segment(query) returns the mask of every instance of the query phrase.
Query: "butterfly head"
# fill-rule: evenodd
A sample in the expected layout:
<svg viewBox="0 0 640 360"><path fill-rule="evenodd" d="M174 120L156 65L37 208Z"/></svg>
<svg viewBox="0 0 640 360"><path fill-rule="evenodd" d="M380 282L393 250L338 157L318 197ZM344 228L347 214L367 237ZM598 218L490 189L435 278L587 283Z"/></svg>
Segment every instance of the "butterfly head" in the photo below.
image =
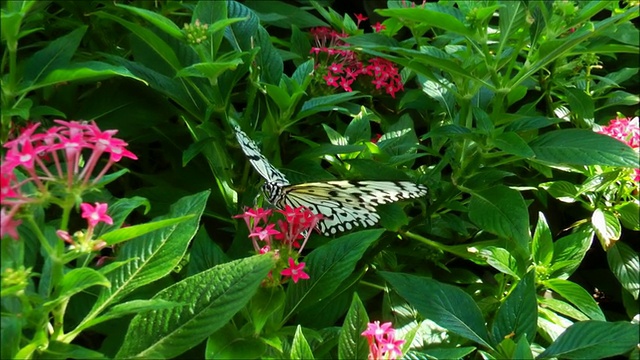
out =
<svg viewBox="0 0 640 360"><path fill-rule="evenodd" d="M281 183L274 181L270 182L265 182L263 186L263 191L266 197L270 204L274 205L278 204L282 197L282 192L283 186L289 185L287 184Z"/></svg>

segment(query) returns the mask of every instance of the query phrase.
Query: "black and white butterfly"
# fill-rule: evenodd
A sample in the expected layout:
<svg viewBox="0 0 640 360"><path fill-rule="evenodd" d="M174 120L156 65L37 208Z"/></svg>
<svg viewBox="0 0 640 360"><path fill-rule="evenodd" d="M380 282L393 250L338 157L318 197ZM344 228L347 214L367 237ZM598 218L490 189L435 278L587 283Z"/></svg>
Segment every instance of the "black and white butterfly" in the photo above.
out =
<svg viewBox="0 0 640 360"><path fill-rule="evenodd" d="M268 201L279 208L283 208L288 205L294 208L304 206L317 214L322 214L323 218L318 225L319 230L326 236L333 235L339 232L347 231L359 226L366 227L375 225L380 219L375 207L381 204L389 203L405 199L416 198L426 195L427 187L407 181L332 181L314 182L292 185L281 172L268 162L254 142L236 124L234 128L238 142L252 165L266 181L263 187L263 191Z"/></svg>

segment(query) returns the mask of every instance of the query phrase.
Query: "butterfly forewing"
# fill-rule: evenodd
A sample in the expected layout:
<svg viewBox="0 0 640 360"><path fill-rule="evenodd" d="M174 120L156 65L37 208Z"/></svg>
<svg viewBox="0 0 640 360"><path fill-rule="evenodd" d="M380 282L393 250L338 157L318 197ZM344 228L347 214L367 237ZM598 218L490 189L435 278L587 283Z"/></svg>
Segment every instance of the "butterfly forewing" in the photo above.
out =
<svg viewBox="0 0 640 360"><path fill-rule="evenodd" d="M251 139L237 126L234 127L236 137L243 151L256 171L268 182L277 184L282 186L284 185L288 185L289 183L285 176L281 172L268 162L268 161L261 153L255 142Z"/></svg>

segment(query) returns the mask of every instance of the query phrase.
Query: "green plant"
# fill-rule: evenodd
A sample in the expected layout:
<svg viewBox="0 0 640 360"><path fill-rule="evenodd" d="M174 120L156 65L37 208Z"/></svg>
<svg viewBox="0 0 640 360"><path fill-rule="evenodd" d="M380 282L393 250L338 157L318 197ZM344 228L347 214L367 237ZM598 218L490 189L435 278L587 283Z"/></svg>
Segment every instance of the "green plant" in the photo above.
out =
<svg viewBox="0 0 640 360"><path fill-rule="evenodd" d="M97 357L394 358L399 356L449 358L600 358L625 354L637 358L640 260L638 256L638 136L638 56L637 4L602 1L463 1L414 4L406 1L388 1L386 8L344 14L313 1L302 7L276 1L204 1L114 4L106 2L6 2L2 11L3 67L2 126L6 157L26 120L41 120L44 129L52 116L93 120L103 128L116 128L139 159L102 182L61 197L62 212L41 202L30 204L18 226L3 197L3 225L2 290L3 357ZM293 220L269 218L257 208L269 206L259 195L261 177L252 168L233 135L234 120L259 145L264 156L294 184L330 180L403 180L425 185L429 192L424 199L379 206L380 229L357 229L331 239L314 232L300 232L277 244ZM86 228L71 221L76 205L106 202L114 224L75 234L67 230ZM115 245L112 262L96 266L96 245ZM87 152L77 160L81 168L92 162ZM22 189L35 197L47 193L32 187ZM140 225L120 228L126 218ZM11 168L16 180L28 174ZM134 209L151 203L144 213ZM293 244L302 235L304 246Z"/></svg>

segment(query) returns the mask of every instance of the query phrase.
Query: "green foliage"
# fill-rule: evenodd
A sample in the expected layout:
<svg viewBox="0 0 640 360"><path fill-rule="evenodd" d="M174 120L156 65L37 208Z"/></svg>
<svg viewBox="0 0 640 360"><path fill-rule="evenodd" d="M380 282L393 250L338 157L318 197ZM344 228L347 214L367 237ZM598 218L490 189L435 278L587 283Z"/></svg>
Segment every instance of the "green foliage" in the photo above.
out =
<svg viewBox="0 0 640 360"><path fill-rule="evenodd" d="M49 129L53 119L94 120L103 129L116 129L139 161L120 163L88 192L76 195L58 211L44 200L23 205L17 240L2 238L2 358L297 358L366 359L372 347L363 333L372 321L391 322L405 358L602 358L622 355L637 357L640 281L638 180L633 178L639 165L637 138L615 139L605 129L611 119L638 117L638 2L584 1L482 1L431 2L387 1L386 8L371 8L373 3L310 2L302 7L279 1L227 1L167 2L62 2L10 1L2 3L2 107L0 143L6 144L31 122ZM242 219L232 218L255 204L269 207L260 195L261 178L251 167L232 134L235 122L257 143L265 157L293 183L339 180L410 180L429 187L427 198L379 206L379 229L358 229L330 240L314 232L300 250L308 280L280 282L281 263L290 255L283 252L258 255ZM73 218L79 203L108 203L113 223L97 225L93 238L114 249L105 265L95 264L99 249L71 249L58 231L84 228ZM336 64L369 70L352 78L329 69ZM316 27L331 27L336 33L323 38ZM31 195L42 191L30 183L21 189ZM396 78L402 87L377 82ZM32 175L15 171L21 181ZM8 204L2 201L3 225Z"/></svg>

